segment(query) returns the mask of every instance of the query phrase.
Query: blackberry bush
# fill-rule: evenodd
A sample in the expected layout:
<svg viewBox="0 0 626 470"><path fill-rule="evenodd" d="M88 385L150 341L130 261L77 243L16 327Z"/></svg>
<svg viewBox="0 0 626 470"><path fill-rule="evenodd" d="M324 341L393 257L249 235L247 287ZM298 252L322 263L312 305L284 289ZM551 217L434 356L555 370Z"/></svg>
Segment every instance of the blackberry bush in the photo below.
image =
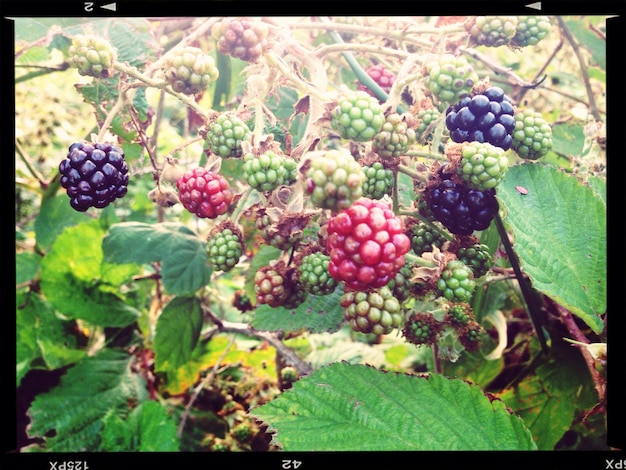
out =
<svg viewBox="0 0 626 470"><path fill-rule="evenodd" d="M450 138L455 142L460 143L468 141L486 142L506 150L510 148L512 143L512 134L516 126L516 121L514 115L514 107L510 99L501 88L492 86L477 94L463 98L453 106L449 107L446 113L446 126L450 133Z"/></svg>
<svg viewBox="0 0 626 470"><path fill-rule="evenodd" d="M445 230L442 227L435 223L434 227L420 220L412 219L407 224L407 230L406 232L411 241L411 248L415 254L420 255L426 252L432 251L434 246L441 248L446 239L441 230Z"/></svg>
<svg viewBox="0 0 626 470"><path fill-rule="evenodd" d="M60 182L70 198L70 204L75 210L83 212L92 207L101 209L107 206L115 200L126 195L129 181L128 168L121 147L108 143L98 143L76 142L70 146L66 158L59 163L59 171L61 175Z"/></svg>

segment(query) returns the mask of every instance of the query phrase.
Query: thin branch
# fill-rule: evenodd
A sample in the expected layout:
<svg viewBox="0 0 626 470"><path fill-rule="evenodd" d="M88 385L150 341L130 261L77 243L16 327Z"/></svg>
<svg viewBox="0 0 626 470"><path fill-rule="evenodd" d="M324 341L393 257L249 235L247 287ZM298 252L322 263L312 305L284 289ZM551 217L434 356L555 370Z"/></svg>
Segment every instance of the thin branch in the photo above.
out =
<svg viewBox="0 0 626 470"><path fill-rule="evenodd" d="M596 104L592 88L587 70L587 66L584 57L583 57L579 47L564 21L559 15L557 19L562 32L572 47L575 55L580 65L581 73L581 77L584 84L589 101L589 105L594 118L598 121L602 120Z"/></svg>
<svg viewBox="0 0 626 470"><path fill-rule="evenodd" d="M250 325L243 323L233 322L222 320L215 315L208 307L204 306L202 308L204 312L213 322L221 332L229 332L242 334L248 336L255 337L266 341L276 349L286 360L286 362L290 363L297 368L301 375L308 375L314 370L310 365L297 356L295 352L284 344L278 334L266 331L260 331L255 329Z"/></svg>

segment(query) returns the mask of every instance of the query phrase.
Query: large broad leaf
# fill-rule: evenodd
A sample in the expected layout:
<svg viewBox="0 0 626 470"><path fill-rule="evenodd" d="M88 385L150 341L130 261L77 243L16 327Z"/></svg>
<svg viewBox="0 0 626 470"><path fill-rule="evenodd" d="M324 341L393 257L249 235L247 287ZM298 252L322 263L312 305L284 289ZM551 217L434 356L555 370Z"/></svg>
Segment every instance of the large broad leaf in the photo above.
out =
<svg viewBox="0 0 626 470"><path fill-rule="evenodd" d="M64 320L55 314L54 308L38 295L34 293L17 292L16 297L16 342L17 386L29 370L35 359L41 359L48 369L56 369L75 362L83 358L86 352L77 348L75 337L66 333L68 320Z"/></svg>
<svg viewBox="0 0 626 470"><path fill-rule="evenodd" d="M127 222L114 225L103 241L102 247L106 261L113 263L131 263L144 264L162 261L161 275L165 289L168 293L181 296L193 293L208 283L212 272L208 260L205 243L192 231L180 223L165 223L152 225L138 222Z"/></svg>
<svg viewBox="0 0 626 470"><path fill-rule="evenodd" d="M479 387L460 380L452 380L436 374L420 377L381 371L370 366L336 363L319 370L295 383L293 387L274 400L251 410L251 414L267 423L275 434L274 441L286 451L388 451L411 450L532 450L536 448L531 435L520 418L512 414L501 401L486 397Z"/></svg>
<svg viewBox="0 0 626 470"><path fill-rule="evenodd" d="M130 356L125 353L109 350L105 350L95 356L89 357L72 368L63 376L59 385L48 392L37 396L28 412L31 421L28 431L29 437L42 439L45 450L53 452L76 452L97 450L100 440L100 433L103 427L103 419L109 413L113 413L130 400L136 401L143 393L138 387L135 375L130 372ZM39 450L38 446L31 450Z"/></svg>
<svg viewBox="0 0 626 470"><path fill-rule="evenodd" d="M118 291L121 284L130 280L137 270L133 265L116 266L104 262L101 247L104 233L97 220L67 228L58 236L51 249L41 262L41 288L46 300L67 317L82 319L96 325L105 326L125 326L135 321L139 315L138 311L126 303Z"/></svg>
<svg viewBox="0 0 626 470"><path fill-rule="evenodd" d="M155 366L157 370L173 370L187 363L190 359L200 336L203 318L199 302L195 297L176 297L166 305L157 321L154 344L155 354Z"/></svg>
<svg viewBox="0 0 626 470"><path fill-rule="evenodd" d="M535 163L518 165L509 169L498 190L498 197L505 210L505 221L513 232L515 248L524 271L530 278L534 287L579 317L597 333L602 331L603 323L600 317L606 310L606 285L607 277L606 244L606 206L593 190L575 177L553 167ZM527 190L527 194L521 194L515 187L520 186Z"/></svg>

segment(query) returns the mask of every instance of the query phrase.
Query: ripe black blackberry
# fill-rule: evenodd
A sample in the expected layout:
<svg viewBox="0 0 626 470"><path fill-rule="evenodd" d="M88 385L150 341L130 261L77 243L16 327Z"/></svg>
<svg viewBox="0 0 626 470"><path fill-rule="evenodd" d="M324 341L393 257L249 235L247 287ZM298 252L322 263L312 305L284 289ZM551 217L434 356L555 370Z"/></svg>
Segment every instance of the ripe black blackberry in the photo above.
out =
<svg viewBox="0 0 626 470"><path fill-rule="evenodd" d="M471 141L486 142L508 151L512 144L512 134L515 128L514 108L509 98L501 88L493 86L486 89L481 93L463 98L455 105L447 109L446 116L446 126L450 133L450 138L455 142L459 143Z"/></svg>
<svg viewBox="0 0 626 470"><path fill-rule="evenodd" d="M450 179L450 175L442 174L442 181L436 186L428 191L427 198L430 209L435 218L443 224L450 232L460 235L470 235L473 231L486 229L497 212L499 207L495 194L495 189L483 190L473 189L463 184L459 184Z"/></svg>
<svg viewBox="0 0 626 470"><path fill-rule="evenodd" d="M107 206L116 199L126 195L129 179L127 166L122 149L110 143L99 143L77 142L70 146L66 158L59 163L59 170L61 174L60 184L66 190L69 197L71 206L78 211L83 212L92 207L100 209Z"/></svg>

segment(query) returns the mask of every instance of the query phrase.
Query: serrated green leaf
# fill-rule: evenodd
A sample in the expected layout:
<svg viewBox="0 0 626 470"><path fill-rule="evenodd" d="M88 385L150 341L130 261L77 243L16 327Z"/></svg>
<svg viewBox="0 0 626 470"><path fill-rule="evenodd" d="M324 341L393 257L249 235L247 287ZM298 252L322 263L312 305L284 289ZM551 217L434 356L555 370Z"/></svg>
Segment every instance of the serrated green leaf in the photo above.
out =
<svg viewBox="0 0 626 470"><path fill-rule="evenodd" d="M34 225L37 246L44 250L48 250L58 235L67 227L76 225L89 219L87 215L73 209L69 203L69 197L65 194L61 194L55 197L43 200L41 208Z"/></svg>
<svg viewBox="0 0 626 470"><path fill-rule="evenodd" d="M108 23L107 33L108 39L113 47L117 50L117 59L121 62L125 62L134 67L140 68L144 66L148 58L149 52L148 45L152 43L153 39L149 32L149 27L146 20L142 18L126 18Z"/></svg>
<svg viewBox="0 0 626 470"><path fill-rule="evenodd" d="M157 321L154 343L155 357L155 368L162 371L173 370L187 363L190 359L199 339L202 325L203 317L199 302L195 297L175 297L163 309Z"/></svg>
<svg viewBox="0 0 626 470"><path fill-rule="evenodd" d="M260 305L256 308L252 326L258 330L273 331L297 331L305 329L313 333L334 332L338 330L344 321L344 310L339 304L339 298L344 292L340 285L332 294L321 296L308 295L304 302L295 309L288 309L281 307L274 308L266 305Z"/></svg>
<svg viewBox="0 0 626 470"><path fill-rule="evenodd" d="M537 366L536 373L526 377L514 387L506 390L498 396L513 410L520 415L531 431L540 450L553 450L555 445L571 427L576 414L576 409L588 409L595 404L597 394L591 403L585 403L584 390L593 389L593 383L584 363L582 356L576 349L562 342L556 342L553 346L553 354L556 359Z"/></svg>
<svg viewBox="0 0 626 470"><path fill-rule="evenodd" d="M434 374L427 377L420 377L381 371L369 366L337 363L318 370L295 383L293 387L272 401L251 410L250 414L268 424L276 442L286 451L389 451L412 450L532 450L536 448L531 435L520 418L510 413L503 402L487 398L478 386Z"/></svg>
<svg viewBox="0 0 626 470"><path fill-rule="evenodd" d="M102 244L105 260L111 263L132 263L143 264L162 261L161 275L165 289L170 294L183 296L193 293L208 283L212 272L209 264L204 241L199 238L192 230L179 223L173 223L149 224L137 222L127 222L113 225Z"/></svg>
<svg viewBox="0 0 626 470"><path fill-rule="evenodd" d="M583 184L575 177L553 167L532 163L517 165L509 169L498 190L498 197L504 208L506 215L505 221L510 227L515 238L514 246L524 271L530 278L535 289L543 293L575 314L597 333L601 332L604 326L600 315L606 311L606 207L589 186ZM516 185L528 189L528 194L522 195L516 189Z"/></svg>
<svg viewBox="0 0 626 470"><path fill-rule="evenodd" d="M108 452L126 452L130 451L149 452L175 452L179 450L179 440L177 436L177 427L173 419L162 405L154 401L144 401L132 411L126 420L121 419L119 415L111 414L105 419L100 450Z"/></svg>
<svg viewBox="0 0 626 470"><path fill-rule="evenodd" d="M97 450L103 425L102 420L106 415L124 404L130 399L136 399L138 395L137 385L130 370L130 356L122 351L104 350L97 355L88 357L72 368L62 377L59 385L48 392L40 394L34 400L28 412L31 422L28 431L29 437L42 439L45 450L52 452L76 452Z"/></svg>
<svg viewBox="0 0 626 470"><path fill-rule="evenodd" d="M101 246L104 233L97 220L67 228L58 236L51 249L41 262L41 289L47 301L68 317L82 319L96 325L107 326L125 326L135 321L140 314L137 310L126 304L122 296L117 293L122 282L130 280L137 270L134 265L112 266L104 263Z"/></svg>

